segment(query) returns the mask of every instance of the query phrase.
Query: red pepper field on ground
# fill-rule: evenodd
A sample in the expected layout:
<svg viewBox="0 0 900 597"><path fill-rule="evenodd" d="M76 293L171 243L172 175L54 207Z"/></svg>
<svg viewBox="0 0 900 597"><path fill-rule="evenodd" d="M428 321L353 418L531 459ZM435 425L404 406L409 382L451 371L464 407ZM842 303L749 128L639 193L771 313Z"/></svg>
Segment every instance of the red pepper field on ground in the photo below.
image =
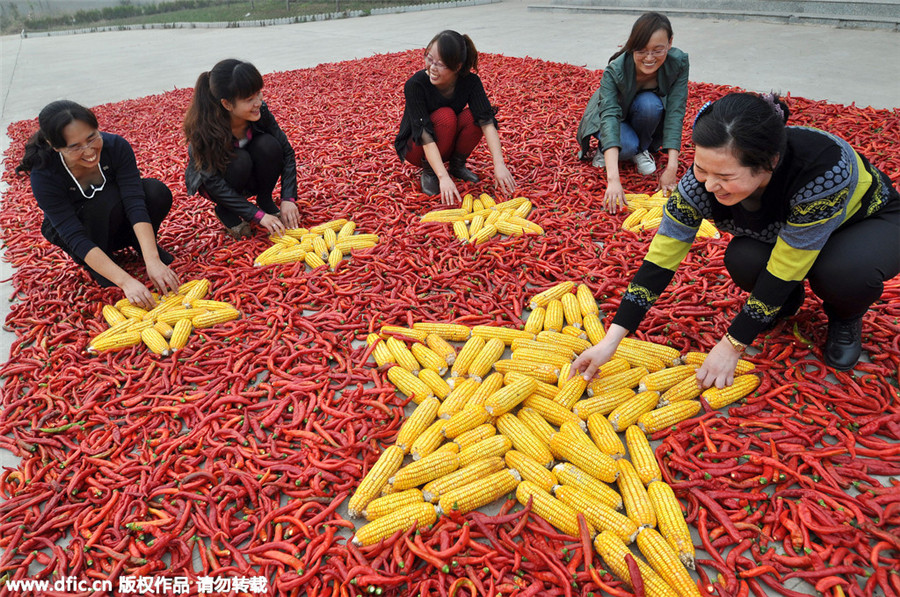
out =
<svg viewBox="0 0 900 597"><path fill-rule="evenodd" d="M173 267L182 279L209 278L212 298L236 305L243 318L194 333L185 349L158 358L142 346L91 357L84 351L90 338L105 328L100 308L121 298L119 291L101 289L39 233L41 217L26 180L12 174L36 121L13 123L3 179L9 184L0 213L7 259L15 266L13 306L5 326L18 336L3 375L0 445L22 458L19 468L0 473L0 578L157 576L266 576L282 595L494 595L597 595L599 579L618 596L628 592L583 545L508 501L495 518L479 513L441 519L412 542L396 536L379 547L355 548L347 543L354 526L336 511L399 430L405 400L365 356L365 334L385 324L436 321L521 327L523 306L533 294L565 279L588 284L610 317L650 238L618 230L624 215L610 216L601 209L603 179L589 163L576 160L575 126L601 72L533 59L483 55L480 73L498 114L507 162L545 235L497 238L477 247L457 242L449 225L419 221L440 202L418 192L418 171L400 164L392 147L406 78L422 65L420 50L266 75L266 100L297 151L302 226L347 216L361 232L379 234L379 245L346 258L335 272L299 264L254 268L254 257L270 244L263 232L237 243L224 236L208 202L184 193L186 147L179 126L193 91L188 89L96 107L102 129L122 135L133 144L143 175L162 179L173 191L176 205L161 229L160 243L177 257ZM896 376L900 359L900 281L894 280L864 320L864 349L872 361L831 377L819 358L827 321L811 293L800 313L757 341L752 357L763 384L745 403L699 416L657 435L659 462L707 549L699 571L703 594L762 595L762 586L789 596L788 579L802 578L825 595L900 595L900 406ZM637 335L685 350L710 350L745 298L723 273L724 239L698 242ZM839 134L900 183L900 111L863 109L790 98L793 124L813 125ZM681 172L691 160L689 126L700 105L732 89L691 83ZM492 193L490 158L483 143L471 161L485 181L464 190ZM624 167L627 192L653 192L653 183ZM143 274L140 262L131 256L128 269Z"/></svg>

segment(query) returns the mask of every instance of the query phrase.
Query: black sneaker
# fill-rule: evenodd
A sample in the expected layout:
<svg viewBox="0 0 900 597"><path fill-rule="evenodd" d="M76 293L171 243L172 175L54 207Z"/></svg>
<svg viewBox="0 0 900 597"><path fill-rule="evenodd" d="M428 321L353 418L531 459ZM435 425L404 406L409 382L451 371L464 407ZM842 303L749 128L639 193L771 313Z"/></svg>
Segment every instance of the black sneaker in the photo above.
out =
<svg viewBox="0 0 900 597"><path fill-rule="evenodd" d="M451 156L449 161L448 172L451 176L466 182L475 183L479 181L479 176L466 167L466 157L458 154Z"/></svg>
<svg viewBox="0 0 900 597"><path fill-rule="evenodd" d="M827 365L837 370L844 371L852 369L858 361L861 353L862 316L856 318L846 319L829 318L824 354L824 360Z"/></svg>

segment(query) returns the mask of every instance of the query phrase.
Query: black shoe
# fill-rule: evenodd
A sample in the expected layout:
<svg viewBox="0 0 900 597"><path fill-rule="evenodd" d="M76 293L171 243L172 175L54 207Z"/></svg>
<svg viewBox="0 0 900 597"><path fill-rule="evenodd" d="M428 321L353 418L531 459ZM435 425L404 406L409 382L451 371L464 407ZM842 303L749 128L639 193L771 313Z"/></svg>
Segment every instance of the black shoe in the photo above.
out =
<svg viewBox="0 0 900 597"><path fill-rule="evenodd" d="M440 193L440 183L437 176L429 165L423 167L421 175L421 188L423 193L430 196L439 195Z"/></svg>
<svg viewBox="0 0 900 597"><path fill-rule="evenodd" d="M829 318L824 354L824 360L827 365L841 371L849 370L858 362L861 352L862 316L856 318L846 319Z"/></svg>
<svg viewBox="0 0 900 597"><path fill-rule="evenodd" d="M456 154L450 157L448 171L451 176L466 182L475 183L479 181L479 176L467 168L466 167L466 157L459 154Z"/></svg>
<svg viewBox="0 0 900 597"><path fill-rule="evenodd" d="M235 240L239 240L246 237L251 237L253 234L251 226L249 222L244 221L237 225L232 227L225 226L224 231L228 236Z"/></svg>

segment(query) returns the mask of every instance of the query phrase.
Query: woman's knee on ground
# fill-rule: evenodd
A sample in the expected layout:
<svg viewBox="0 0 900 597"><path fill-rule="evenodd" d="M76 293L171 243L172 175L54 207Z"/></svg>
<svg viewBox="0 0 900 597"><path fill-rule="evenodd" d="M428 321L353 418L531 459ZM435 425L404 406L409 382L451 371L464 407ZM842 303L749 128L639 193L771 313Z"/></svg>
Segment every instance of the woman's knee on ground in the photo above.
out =
<svg viewBox="0 0 900 597"><path fill-rule="evenodd" d="M158 230L161 223L169 213L173 204L173 197L169 188L159 180L150 178L144 178L142 182L148 213L154 230Z"/></svg>
<svg viewBox="0 0 900 597"><path fill-rule="evenodd" d="M746 237L734 237L727 247L723 260L725 266L734 282L742 289L749 292L753 289L760 275L765 269L774 245L769 244Z"/></svg>

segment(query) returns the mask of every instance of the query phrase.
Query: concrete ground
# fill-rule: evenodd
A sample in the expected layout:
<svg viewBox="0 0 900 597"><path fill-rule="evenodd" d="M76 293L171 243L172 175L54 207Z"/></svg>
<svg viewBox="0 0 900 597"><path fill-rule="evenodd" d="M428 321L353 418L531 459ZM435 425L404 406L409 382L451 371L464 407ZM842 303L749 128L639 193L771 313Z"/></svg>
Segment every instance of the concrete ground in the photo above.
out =
<svg viewBox="0 0 900 597"><path fill-rule="evenodd" d="M319 64L423 47L436 32L449 27L470 34L480 51L516 56L528 56L600 69L628 35L634 16L530 12L526 0L506 0L492 4L261 28L128 31L30 38L0 37L0 149L7 149L6 127L12 122L33 117L50 101L67 97L89 106L164 92L179 87L192 86L198 74L224 57L237 57L251 61L264 73L310 67ZM774 91L832 102L884 108L897 107L900 94L900 62L896 58L900 33L680 17L672 19L676 45L691 54L691 80L740 86L755 91ZM0 360L7 360L12 335L0 332ZM0 466L16 467L19 460L0 449ZM0 278L9 278L9 265L0 263ZM9 283L0 285L0 297L11 294ZM5 317L9 303L0 299L0 317ZM594 89L585 89L585 102Z"/></svg>

